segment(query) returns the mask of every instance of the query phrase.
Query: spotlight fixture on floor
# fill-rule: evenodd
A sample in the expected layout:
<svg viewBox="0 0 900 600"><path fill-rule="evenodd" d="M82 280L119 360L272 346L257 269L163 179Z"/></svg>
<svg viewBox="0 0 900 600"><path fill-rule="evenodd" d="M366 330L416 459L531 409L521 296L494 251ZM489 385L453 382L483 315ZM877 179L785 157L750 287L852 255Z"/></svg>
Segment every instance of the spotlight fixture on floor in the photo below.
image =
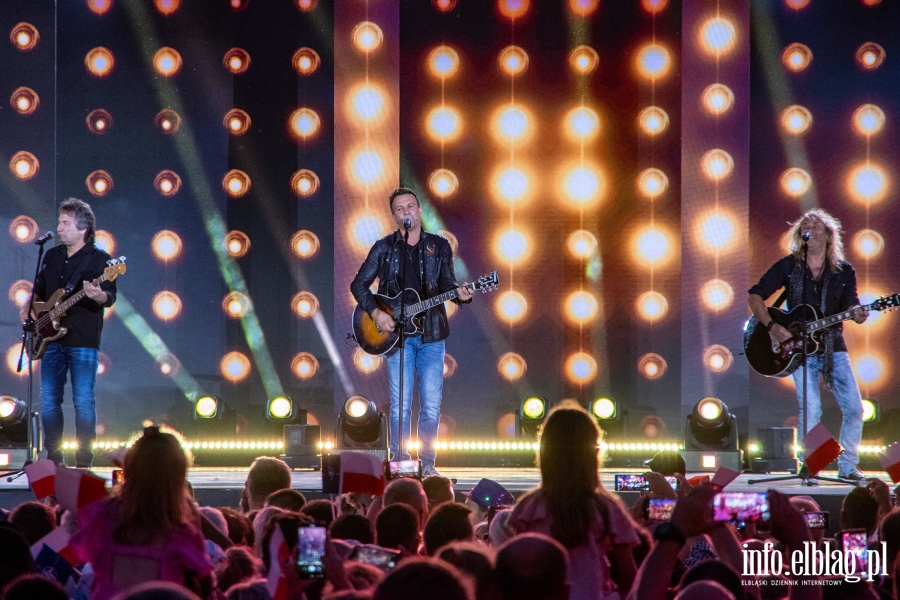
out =
<svg viewBox="0 0 900 600"><path fill-rule="evenodd" d="M604 439L607 440L611 437L621 437L624 426L624 411L621 411L619 406L615 399L604 397L597 397L589 403L588 410L595 419L598 425L604 433Z"/></svg>
<svg viewBox="0 0 900 600"><path fill-rule="evenodd" d="M714 472L722 465L738 471L742 469L742 454L738 447L738 432L735 416L729 412L728 407L716 397L705 397L698 402L686 419L683 456L688 471L699 471Z"/></svg>
<svg viewBox="0 0 900 600"><path fill-rule="evenodd" d="M193 416L195 420L221 418L222 412L219 399L213 396L202 396L196 400L194 408Z"/></svg>
<svg viewBox="0 0 900 600"><path fill-rule="evenodd" d="M516 413L516 437L525 437L536 439L539 430L548 412L549 404L546 398L534 396L523 399Z"/></svg>
<svg viewBox="0 0 900 600"><path fill-rule="evenodd" d="M28 411L25 402L9 395L0 395L0 470L9 469L13 470L22 468L28 458Z"/></svg>
<svg viewBox="0 0 900 600"><path fill-rule="evenodd" d="M338 418L337 452L348 450L365 452L379 456L384 460L388 460L388 433L386 416L378 410L374 402L360 395L353 395L345 402Z"/></svg>
<svg viewBox="0 0 900 600"><path fill-rule="evenodd" d="M207 395L199 398L194 402L193 419L193 438L208 437L226 437L235 435L237 430L237 413L234 409L230 409L220 398Z"/></svg>

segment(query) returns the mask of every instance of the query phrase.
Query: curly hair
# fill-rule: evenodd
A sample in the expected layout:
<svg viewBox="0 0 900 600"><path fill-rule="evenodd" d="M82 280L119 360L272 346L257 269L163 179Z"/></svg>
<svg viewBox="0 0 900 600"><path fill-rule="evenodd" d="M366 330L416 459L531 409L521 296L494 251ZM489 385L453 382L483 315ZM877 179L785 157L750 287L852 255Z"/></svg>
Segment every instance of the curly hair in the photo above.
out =
<svg viewBox="0 0 900 600"><path fill-rule="evenodd" d="M821 222L825 227L828 233L828 241L826 245L826 257L830 270L835 273L841 270L841 265L845 259L844 247L842 239L842 227L839 220L822 209L816 208L805 212L801 217L791 224L790 232L791 236L790 250L794 257L799 260L803 259L802 225L805 220L813 218Z"/></svg>

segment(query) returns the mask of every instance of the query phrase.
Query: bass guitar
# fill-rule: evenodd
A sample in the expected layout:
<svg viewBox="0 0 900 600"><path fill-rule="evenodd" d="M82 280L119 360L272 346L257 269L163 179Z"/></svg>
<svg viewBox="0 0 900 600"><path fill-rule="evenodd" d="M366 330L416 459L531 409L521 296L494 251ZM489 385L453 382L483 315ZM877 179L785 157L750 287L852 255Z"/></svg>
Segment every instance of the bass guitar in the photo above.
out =
<svg viewBox="0 0 900 600"><path fill-rule="evenodd" d="M32 304L32 310L36 317L32 325L33 337L33 351L30 356L32 360L40 360L45 352L48 344L65 336L68 329L60 325L60 321L68 309L84 298L86 294L83 288L69 297L65 297L66 293L65 288L60 288L53 293L48 300L41 302L36 299ZM125 256L107 261L108 265L101 276L92 281L92 285L99 285L105 281L113 281L121 274L126 273Z"/></svg>
<svg viewBox="0 0 900 600"><path fill-rule="evenodd" d="M352 315L353 337L363 351L373 355L385 355L393 352L398 341L402 326L405 336L420 335L423 331L420 314L433 307L458 297L458 288L422 301L418 293L410 287L392 297L378 294L374 295L378 308L392 316L396 324L394 331L382 331L369 314L357 305ZM484 293L495 290L499 283L497 271L495 270L490 274L483 275L466 287L475 290L480 290ZM400 317L402 306L405 317L402 323Z"/></svg>
<svg viewBox="0 0 900 600"><path fill-rule="evenodd" d="M812 305L800 305L787 312L773 306L766 309L773 320L792 333L792 338L783 344L777 342L754 316L745 324L744 335L744 346L745 354L750 365L756 372L768 377L785 377L796 371L802 361L804 343L808 356L815 353L821 348L823 329L854 317L857 309L849 310L827 317L822 318L820 314ZM878 299L862 308L872 311L890 310L900 305L900 294L893 294ZM803 310L807 311L810 318L803 333Z"/></svg>

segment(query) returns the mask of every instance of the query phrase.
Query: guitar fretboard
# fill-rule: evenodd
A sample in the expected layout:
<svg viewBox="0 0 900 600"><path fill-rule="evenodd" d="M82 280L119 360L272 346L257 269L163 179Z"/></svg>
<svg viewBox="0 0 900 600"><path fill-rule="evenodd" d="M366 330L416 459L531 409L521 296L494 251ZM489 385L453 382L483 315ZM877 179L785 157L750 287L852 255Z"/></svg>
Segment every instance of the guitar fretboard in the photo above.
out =
<svg viewBox="0 0 900 600"><path fill-rule="evenodd" d="M811 333L820 329L826 328L839 322L846 320L852 319L857 309L852 309L811 322L807 326L807 331ZM874 303L863 307L871 310L879 310Z"/></svg>
<svg viewBox="0 0 900 600"><path fill-rule="evenodd" d="M66 313L66 311L83 298L85 297L86 293L83 287L79 292L75 293L64 301L56 305L47 315L53 320ZM94 285L99 285L106 279L104 274L91 282Z"/></svg>
<svg viewBox="0 0 900 600"><path fill-rule="evenodd" d="M457 288L434 297L406 306L406 311L407 315L415 315L457 297Z"/></svg>

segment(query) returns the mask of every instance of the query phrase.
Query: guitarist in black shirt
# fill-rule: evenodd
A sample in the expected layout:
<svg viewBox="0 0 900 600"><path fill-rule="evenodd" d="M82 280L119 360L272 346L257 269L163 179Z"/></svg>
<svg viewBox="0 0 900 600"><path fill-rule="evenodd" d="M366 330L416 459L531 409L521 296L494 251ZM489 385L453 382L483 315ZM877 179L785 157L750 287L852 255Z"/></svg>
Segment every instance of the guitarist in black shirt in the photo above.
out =
<svg viewBox="0 0 900 600"><path fill-rule="evenodd" d="M868 310L859 304L855 270L844 258L841 224L838 220L823 210L815 209L807 212L792 225L792 254L777 261L749 291L748 304L759 325L767 329L772 343L772 350L790 344L800 336L799 332L791 331L774 320L764 301L781 288L785 289L789 310L805 304L815 308L819 315L810 317L810 321L822 316L826 317L846 311L859 324L868 318ZM840 407L843 417L839 441L844 451L839 460L839 477L865 485L866 479L857 467L859 461L858 450L862 435L862 405L861 396L842 335L842 324L838 323L822 330L818 351L809 355L807 367L800 365L793 374L800 409L798 430L801 437L818 423L821 417L820 374L827 388L832 391ZM803 368L809 368L807 396L808 415L803 414ZM807 266L802 265L804 240L808 245ZM804 291L801 299L801 282L805 277Z"/></svg>

